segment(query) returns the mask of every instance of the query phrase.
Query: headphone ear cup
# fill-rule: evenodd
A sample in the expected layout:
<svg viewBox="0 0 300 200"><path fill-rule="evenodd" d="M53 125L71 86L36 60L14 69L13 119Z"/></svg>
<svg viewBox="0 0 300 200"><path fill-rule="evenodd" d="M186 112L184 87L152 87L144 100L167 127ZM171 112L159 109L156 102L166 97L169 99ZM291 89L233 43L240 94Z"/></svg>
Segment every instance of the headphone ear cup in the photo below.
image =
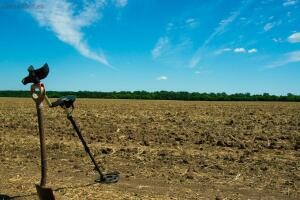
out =
<svg viewBox="0 0 300 200"><path fill-rule="evenodd" d="M49 67L47 63L45 63L41 68L34 70L33 66L30 66L28 69L29 75L22 80L22 83L25 85L29 83L34 83L36 84L41 82L39 81L45 78L46 78L49 73Z"/></svg>
<svg viewBox="0 0 300 200"><path fill-rule="evenodd" d="M40 69L34 70L35 75L37 76L39 80L46 78L49 73L49 67L47 63L45 63Z"/></svg>
<svg viewBox="0 0 300 200"><path fill-rule="evenodd" d="M28 76L26 77L22 80L23 85L24 84L25 85L31 82L32 82L31 78L32 77Z"/></svg>

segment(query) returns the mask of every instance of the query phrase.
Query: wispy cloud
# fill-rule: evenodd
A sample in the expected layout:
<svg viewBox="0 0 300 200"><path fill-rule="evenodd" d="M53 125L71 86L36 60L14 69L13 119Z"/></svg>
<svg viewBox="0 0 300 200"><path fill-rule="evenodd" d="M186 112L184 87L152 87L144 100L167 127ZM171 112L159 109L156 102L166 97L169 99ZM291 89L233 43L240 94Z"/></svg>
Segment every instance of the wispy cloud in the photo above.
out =
<svg viewBox="0 0 300 200"><path fill-rule="evenodd" d="M155 44L152 50L149 52L154 61L161 63L159 64L163 66L176 67L182 67L187 66L189 59L190 54L192 50L193 43L191 39L187 37L176 38L177 34L176 35L167 33L166 35L159 38Z"/></svg>
<svg viewBox="0 0 300 200"><path fill-rule="evenodd" d="M295 33L289 36L288 38L288 42L293 43L299 43L300 41L300 32L296 32L298 33Z"/></svg>
<svg viewBox="0 0 300 200"><path fill-rule="evenodd" d="M110 66L104 54L94 52L88 45L85 38L82 28L87 27L99 19L101 16L98 11L101 8L105 5L105 2L101 0L98 0L94 2L86 2L82 9L75 16L75 5L71 3L66 0L48 0L44 1L40 0L35 0L35 4L41 4L48 5L42 9L28 10L31 14L38 22L40 26L49 28L50 30L54 32L57 38L75 48L81 55L99 62L105 65Z"/></svg>
<svg viewBox="0 0 300 200"><path fill-rule="evenodd" d="M170 31L174 29L175 25L173 24L175 23L169 22L166 27L166 31Z"/></svg>
<svg viewBox="0 0 300 200"><path fill-rule="evenodd" d="M285 6L291 6L296 4L299 2L296 0L284 0L283 5L283 6L287 7Z"/></svg>
<svg viewBox="0 0 300 200"><path fill-rule="evenodd" d="M213 73L213 71L209 70L197 70L196 69L195 74L200 75L208 75Z"/></svg>
<svg viewBox="0 0 300 200"><path fill-rule="evenodd" d="M128 1L129 0L115 0L115 3L117 7L125 7L127 5Z"/></svg>
<svg viewBox="0 0 300 200"><path fill-rule="evenodd" d="M195 21L195 19L194 18L190 18L185 21L187 24L194 23Z"/></svg>
<svg viewBox="0 0 300 200"><path fill-rule="evenodd" d="M264 31L266 31L266 32L272 29L275 25L275 23L269 23L265 24L264 28L263 26Z"/></svg>
<svg viewBox="0 0 300 200"><path fill-rule="evenodd" d="M200 61L203 53L203 51L212 40L216 37L224 33L224 32L229 25L235 21L237 17L241 14L242 10L246 8L252 1L250 0L248 1L244 1L243 0L242 5L239 9L235 11L230 13L229 17L226 18L220 21L218 25L214 30L212 34L206 39L201 47L197 49L190 61L190 62L189 66L192 68L196 67Z"/></svg>
<svg viewBox="0 0 300 200"><path fill-rule="evenodd" d="M287 53L282 56L281 57L279 60L266 66L266 68L274 68L286 65L290 63L300 62L300 51L295 51Z"/></svg>
<svg viewBox="0 0 300 200"><path fill-rule="evenodd" d="M181 20L174 22L169 22L166 27L166 30L169 34L170 32L174 32L176 31L177 33L181 31L185 31L193 29L199 26L199 21L197 19L193 18L188 18L182 21Z"/></svg>
<svg viewBox="0 0 300 200"><path fill-rule="evenodd" d="M218 35L222 34L225 30L226 27L230 24L240 15L240 11L235 11L237 12L232 12L230 16L227 18L220 21L219 24L212 34L206 39L203 45L205 47Z"/></svg>
<svg viewBox="0 0 300 200"><path fill-rule="evenodd" d="M160 76L156 78L156 79L160 81L163 80L167 80L169 78L166 76Z"/></svg>
<svg viewBox="0 0 300 200"><path fill-rule="evenodd" d="M152 50L151 53L153 58L157 58L161 56L161 54L165 52L169 47L169 41L168 37L160 37L155 46Z"/></svg>
<svg viewBox="0 0 300 200"><path fill-rule="evenodd" d="M197 20L193 18L190 18L186 20L185 23L188 27L193 28L197 26L198 24Z"/></svg>
<svg viewBox="0 0 300 200"><path fill-rule="evenodd" d="M263 28L265 32L267 32L274 28L275 27L281 24L283 22L280 20L278 21L270 22L265 24Z"/></svg>
<svg viewBox="0 0 300 200"><path fill-rule="evenodd" d="M282 43L283 42L282 38L278 37L280 38L272 38L273 41L277 43Z"/></svg>
<svg viewBox="0 0 300 200"><path fill-rule="evenodd" d="M224 48L219 50L218 50L214 53L217 55L219 55L223 53L232 51L232 49L230 48Z"/></svg>

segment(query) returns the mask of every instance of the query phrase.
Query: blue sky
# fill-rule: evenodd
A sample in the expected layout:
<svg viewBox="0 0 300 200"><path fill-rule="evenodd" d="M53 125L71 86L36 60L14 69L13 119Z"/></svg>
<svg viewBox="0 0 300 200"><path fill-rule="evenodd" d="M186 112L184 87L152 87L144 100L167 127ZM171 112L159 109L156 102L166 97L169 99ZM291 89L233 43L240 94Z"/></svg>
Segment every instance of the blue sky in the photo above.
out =
<svg viewBox="0 0 300 200"><path fill-rule="evenodd" d="M47 62L50 67L50 74L44 81L48 90L130 91L139 90L155 91L160 90L237 93L241 92L282 94L291 93L300 94L300 0L137 0L43 0L19 1L0 0L0 77L0 90L26 90L30 86L23 86L20 81L26 75L29 64L38 67Z"/></svg>

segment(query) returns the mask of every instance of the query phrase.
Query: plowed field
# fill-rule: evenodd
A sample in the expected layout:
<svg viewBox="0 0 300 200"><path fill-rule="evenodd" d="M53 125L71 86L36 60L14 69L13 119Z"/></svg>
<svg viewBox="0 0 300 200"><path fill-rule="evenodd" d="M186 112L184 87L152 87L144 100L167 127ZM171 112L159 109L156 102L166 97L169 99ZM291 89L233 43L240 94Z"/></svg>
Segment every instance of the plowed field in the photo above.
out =
<svg viewBox="0 0 300 200"><path fill-rule="evenodd" d="M195 199L300 199L300 103L227 102L146 101L140 100L96 100L78 99L73 115L81 130L97 161L103 165L106 171L120 171L121 178L118 183L110 185L102 185L94 182L97 175L78 138L67 118L65 112L60 108L49 108L44 105L45 127L48 162L48 174L47 185L53 189L57 199ZM32 99L12 98L0 98L0 199L37 199L35 185L40 180L40 157L36 110Z"/></svg>

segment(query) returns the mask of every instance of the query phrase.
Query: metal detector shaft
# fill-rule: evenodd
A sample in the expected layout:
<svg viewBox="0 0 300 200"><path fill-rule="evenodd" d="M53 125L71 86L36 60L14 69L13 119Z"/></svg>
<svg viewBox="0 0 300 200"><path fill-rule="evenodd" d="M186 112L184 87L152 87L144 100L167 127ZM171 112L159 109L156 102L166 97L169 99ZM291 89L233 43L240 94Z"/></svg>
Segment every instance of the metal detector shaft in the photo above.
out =
<svg viewBox="0 0 300 200"><path fill-rule="evenodd" d="M105 176L104 175L100 169L93 156L82 135L81 132L76 124L76 123L73 118L72 115L68 115L68 119L72 124L75 130L83 145L85 149L85 150L88 154L94 165L96 169L100 175L100 179L101 179Z"/></svg>
<svg viewBox="0 0 300 200"><path fill-rule="evenodd" d="M46 184L46 179L47 165L46 150L45 143L44 128L43 121L44 123L43 108L43 103L39 102L36 102L36 106L38 119L39 132L40 144L41 162L41 177L40 186L45 186Z"/></svg>

